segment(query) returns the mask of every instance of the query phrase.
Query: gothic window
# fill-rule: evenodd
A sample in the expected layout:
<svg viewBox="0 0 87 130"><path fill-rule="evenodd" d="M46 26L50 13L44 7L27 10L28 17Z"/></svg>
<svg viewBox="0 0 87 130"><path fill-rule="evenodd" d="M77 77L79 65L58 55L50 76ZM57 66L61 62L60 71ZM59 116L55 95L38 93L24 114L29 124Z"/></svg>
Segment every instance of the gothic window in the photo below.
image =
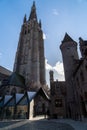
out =
<svg viewBox="0 0 87 130"><path fill-rule="evenodd" d="M85 98L87 101L87 92L85 92Z"/></svg>
<svg viewBox="0 0 87 130"><path fill-rule="evenodd" d="M84 76L82 70L80 73L81 80L84 81Z"/></svg>
<svg viewBox="0 0 87 130"><path fill-rule="evenodd" d="M87 63L85 66L85 67L87 71Z"/></svg>
<svg viewBox="0 0 87 130"><path fill-rule="evenodd" d="M76 80L77 81L77 85L79 88L79 81L78 76Z"/></svg>
<svg viewBox="0 0 87 130"><path fill-rule="evenodd" d="M55 107L62 107L62 99L56 99L55 102Z"/></svg>
<svg viewBox="0 0 87 130"><path fill-rule="evenodd" d="M55 94L55 84L53 82L51 85L51 95L54 96Z"/></svg>
<svg viewBox="0 0 87 130"><path fill-rule="evenodd" d="M28 28L28 33L30 33L30 30Z"/></svg>
<svg viewBox="0 0 87 130"><path fill-rule="evenodd" d="M26 36L27 31L25 30L24 34L25 33Z"/></svg>

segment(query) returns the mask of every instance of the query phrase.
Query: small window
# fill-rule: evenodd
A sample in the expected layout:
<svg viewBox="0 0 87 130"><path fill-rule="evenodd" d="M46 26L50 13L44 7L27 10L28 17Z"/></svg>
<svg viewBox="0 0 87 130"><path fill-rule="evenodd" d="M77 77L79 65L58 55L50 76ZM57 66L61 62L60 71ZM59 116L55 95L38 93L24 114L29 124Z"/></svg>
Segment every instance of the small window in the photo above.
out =
<svg viewBox="0 0 87 130"><path fill-rule="evenodd" d="M77 79L76 79L78 87L80 86L78 76Z"/></svg>
<svg viewBox="0 0 87 130"><path fill-rule="evenodd" d="M27 33L26 29L25 31L25 35Z"/></svg>
<svg viewBox="0 0 87 130"><path fill-rule="evenodd" d="M87 63L85 66L85 67L87 71Z"/></svg>
<svg viewBox="0 0 87 130"><path fill-rule="evenodd" d="M84 81L84 76L82 71L80 72L81 80Z"/></svg>
<svg viewBox="0 0 87 130"><path fill-rule="evenodd" d="M28 33L30 33L30 30L28 30Z"/></svg>
<svg viewBox="0 0 87 130"><path fill-rule="evenodd" d="M62 107L62 99L56 99L55 102L55 107Z"/></svg>
<svg viewBox="0 0 87 130"><path fill-rule="evenodd" d="M85 98L87 101L87 92L85 92Z"/></svg>

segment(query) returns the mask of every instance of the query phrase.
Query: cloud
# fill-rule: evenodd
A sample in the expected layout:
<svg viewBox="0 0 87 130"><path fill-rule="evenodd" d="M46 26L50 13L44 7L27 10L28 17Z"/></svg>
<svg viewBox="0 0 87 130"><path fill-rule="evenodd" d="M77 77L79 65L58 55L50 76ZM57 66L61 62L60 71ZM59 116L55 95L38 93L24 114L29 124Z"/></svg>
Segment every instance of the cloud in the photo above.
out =
<svg viewBox="0 0 87 130"><path fill-rule="evenodd" d="M59 74L64 75L63 63L61 62L59 60L53 68L55 70L59 73Z"/></svg>
<svg viewBox="0 0 87 130"><path fill-rule="evenodd" d="M48 65L48 60L46 58L45 63L45 65L47 70L52 70L53 68L49 63Z"/></svg>
<svg viewBox="0 0 87 130"><path fill-rule="evenodd" d="M45 61L46 71L46 79L48 86L50 84L50 80L49 71L52 70L53 70L54 74L54 80L63 81L65 80L64 74L63 63L59 61L54 65L56 66L51 66L48 62L47 58Z"/></svg>
<svg viewBox="0 0 87 130"><path fill-rule="evenodd" d="M57 15L55 16L59 15L59 11L58 13L57 9L53 9L53 15Z"/></svg>
<svg viewBox="0 0 87 130"><path fill-rule="evenodd" d="M44 32L43 34L43 38L45 41L46 37L46 34Z"/></svg>

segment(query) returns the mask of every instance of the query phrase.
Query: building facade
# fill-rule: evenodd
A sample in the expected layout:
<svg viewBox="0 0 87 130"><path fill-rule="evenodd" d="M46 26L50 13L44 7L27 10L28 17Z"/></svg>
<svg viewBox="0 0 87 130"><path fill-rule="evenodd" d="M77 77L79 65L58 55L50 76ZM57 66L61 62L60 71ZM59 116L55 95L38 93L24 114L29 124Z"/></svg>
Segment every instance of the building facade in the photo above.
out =
<svg viewBox="0 0 87 130"><path fill-rule="evenodd" d="M53 71L50 71L50 101L51 99L50 108L50 113L52 118L64 117L68 118L79 119L83 119L83 117L87 117L87 41L86 41L81 38L79 38L79 43L81 55L81 58L79 58L77 48L77 43L66 33L63 40L61 45L60 46L61 51L62 53L63 61L65 76L65 81L62 82L58 81L54 81Z"/></svg>
<svg viewBox="0 0 87 130"><path fill-rule="evenodd" d="M54 82L54 77L52 69L50 72L50 109L49 107L50 113L50 117L53 118L62 118L60 117L65 118L66 116L66 88L65 81L57 81L59 80L55 81Z"/></svg>

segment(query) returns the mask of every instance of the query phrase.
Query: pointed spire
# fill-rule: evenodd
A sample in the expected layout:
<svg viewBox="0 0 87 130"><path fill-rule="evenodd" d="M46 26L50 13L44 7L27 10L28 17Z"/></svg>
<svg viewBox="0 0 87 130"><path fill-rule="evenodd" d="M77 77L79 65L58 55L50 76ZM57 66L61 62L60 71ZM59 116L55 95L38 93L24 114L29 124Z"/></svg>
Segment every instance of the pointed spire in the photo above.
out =
<svg viewBox="0 0 87 130"><path fill-rule="evenodd" d="M26 21L26 14L25 14L23 22L24 24Z"/></svg>
<svg viewBox="0 0 87 130"><path fill-rule="evenodd" d="M80 46L84 44L84 41L80 36L79 39Z"/></svg>
<svg viewBox="0 0 87 130"><path fill-rule="evenodd" d="M37 17L36 10L35 1L33 1L33 4L31 8L31 11L29 19L30 20L36 19L37 21Z"/></svg>
<svg viewBox="0 0 87 130"><path fill-rule="evenodd" d="M66 33L65 32L65 36L62 42L62 43L72 41L74 42L74 40Z"/></svg>
<svg viewBox="0 0 87 130"><path fill-rule="evenodd" d="M42 27L41 20L39 20L39 27L41 28Z"/></svg>

